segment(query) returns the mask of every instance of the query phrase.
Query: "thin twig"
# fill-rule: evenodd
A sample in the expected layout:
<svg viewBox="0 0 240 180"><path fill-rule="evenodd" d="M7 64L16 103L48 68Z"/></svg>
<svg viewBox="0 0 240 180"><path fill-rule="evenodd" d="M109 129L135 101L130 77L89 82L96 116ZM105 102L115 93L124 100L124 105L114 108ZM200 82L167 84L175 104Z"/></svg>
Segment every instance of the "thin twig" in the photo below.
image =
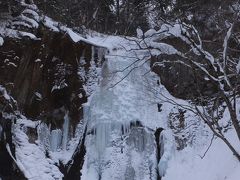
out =
<svg viewBox="0 0 240 180"><path fill-rule="evenodd" d="M209 150L213 142L213 140L215 136L214 134L213 134L209 145L205 152L204 152L203 156L199 155L201 159L203 159Z"/></svg>

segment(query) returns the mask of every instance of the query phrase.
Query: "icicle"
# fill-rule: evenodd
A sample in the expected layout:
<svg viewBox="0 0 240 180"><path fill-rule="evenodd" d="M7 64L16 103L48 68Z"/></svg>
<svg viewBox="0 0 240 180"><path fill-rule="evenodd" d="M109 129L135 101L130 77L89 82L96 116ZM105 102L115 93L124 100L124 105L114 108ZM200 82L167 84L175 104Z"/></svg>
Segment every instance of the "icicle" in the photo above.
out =
<svg viewBox="0 0 240 180"><path fill-rule="evenodd" d="M69 127L69 118L68 113L67 111L64 117L63 132L62 145L62 149L65 150L66 150L68 137Z"/></svg>
<svg viewBox="0 0 240 180"><path fill-rule="evenodd" d="M38 135L38 142L39 142L41 147L45 150L47 149L48 151L50 148L50 141L49 143L50 132L49 128L45 123L41 123L41 125L40 123L37 129Z"/></svg>
<svg viewBox="0 0 240 180"><path fill-rule="evenodd" d="M85 126L89 121L90 119L90 108L89 104L86 103L82 105L83 107L83 118Z"/></svg>
<svg viewBox="0 0 240 180"><path fill-rule="evenodd" d="M104 57L106 53L106 49L104 48L98 48L98 66L102 66L101 65L104 59Z"/></svg>
<svg viewBox="0 0 240 180"><path fill-rule="evenodd" d="M51 149L53 152L57 151L57 150L60 146L61 142L62 132L60 129L55 129L57 130L52 130L51 133L51 137L50 141Z"/></svg>
<svg viewBox="0 0 240 180"><path fill-rule="evenodd" d="M123 124L122 125L122 135L125 135L130 132L130 124L131 123L127 122Z"/></svg>
<svg viewBox="0 0 240 180"><path fill-rule="evenodd" d="M95 61L95 49L97 49L93 46L92 45L91 52L91 61Z"/></svg>
<svg viewBox="0 0 240 180"><path fill-rule="evenodd" d="M99 123L101 124L97 124L96 129L96 139L95 143L97 151L100 157L103 153L104 153L104 151L108 144L109 138L109 134L111 127L110 129L110 124L106 123Z"/></svg>

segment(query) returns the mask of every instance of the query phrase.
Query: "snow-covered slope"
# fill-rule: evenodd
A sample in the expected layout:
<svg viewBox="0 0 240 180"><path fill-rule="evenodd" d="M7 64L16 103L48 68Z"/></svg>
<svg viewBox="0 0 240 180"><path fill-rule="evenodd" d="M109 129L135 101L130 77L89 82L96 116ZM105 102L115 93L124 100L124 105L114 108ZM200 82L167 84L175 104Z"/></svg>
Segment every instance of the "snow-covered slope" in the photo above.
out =
<svg viewBox="0 0 240 180"><path fill-rule="evenodd" d="M212 145L211 140L204 146L188 147L181 151L176 153L176 154L169 164L169 168L166 175L162 180L175 180L179 179L190 180L194 179L199 180L238 180L240 177L240 166L238 161L233 155L226 145L219 139L214 138ZM229 132L227 137L231 139L234 145L238 141L233 132ZM209 147L210 143L211 144L210 148ZM205 138L204 136L201 138Z"/></svg>

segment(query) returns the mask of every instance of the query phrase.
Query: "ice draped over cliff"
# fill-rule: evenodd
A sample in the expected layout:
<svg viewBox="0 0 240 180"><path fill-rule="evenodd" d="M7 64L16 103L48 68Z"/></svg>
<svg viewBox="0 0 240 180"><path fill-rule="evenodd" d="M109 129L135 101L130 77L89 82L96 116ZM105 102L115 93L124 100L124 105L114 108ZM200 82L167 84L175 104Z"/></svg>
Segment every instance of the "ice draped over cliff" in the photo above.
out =
<svg viewBox="0 0 240 180"><path fill-rule="evenodd" d="M90 180L105 179L120 179L124 180L129 179L148 180L157 178L157 170L158 166L157 157L157 147L154 134L155 130L159 127L166 127L166 115L158 113L156 98L154 98L155 94L149 89L150 85L153 87L159 86L157 76L149 71L149 65L147 61L148 53L140 50L137 54L132 51L126 51L122 46L134 48L135 44L118 37L109 37L103 41L110 50L103 65L101 79L99 86L93 95L89 98L89 102L85 105L84 118L87 128L87 135L85 145L87 150L82 171L82 180L92 179ZM104 39L99 39L100 42ZM117 51L115 46L118 47Z"/></svg>

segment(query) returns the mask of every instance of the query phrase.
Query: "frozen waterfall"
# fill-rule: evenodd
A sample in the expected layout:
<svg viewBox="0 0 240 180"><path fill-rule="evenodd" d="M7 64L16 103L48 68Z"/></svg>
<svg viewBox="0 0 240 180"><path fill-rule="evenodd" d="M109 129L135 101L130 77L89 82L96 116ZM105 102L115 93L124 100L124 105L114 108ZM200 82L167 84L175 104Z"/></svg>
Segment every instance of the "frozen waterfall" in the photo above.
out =
<svg viewBox="0 0 240 180"><path fill-rule="evenodd" d="M86 152L84 163L81 172L82 173L81 180L106 180L110 179L117 180L135 179L142 180L157 179L157 171L158 167L156 153L157 155L157 149L154 132L156 128L165 126L159 117L157 106L154 95L149 90L149 82L153 88L155 83L157 87L157 81L155 75L149 72L149 65L145 61L136 61L136 53L129 53L122 49L112 50L105 58L106 59L102 67L102 79L96 91L91 96L88 102L84 107L84 120L87 125L87 135L85 140ZM143 58L146 54L142 51L139 58Z"/></svg>

